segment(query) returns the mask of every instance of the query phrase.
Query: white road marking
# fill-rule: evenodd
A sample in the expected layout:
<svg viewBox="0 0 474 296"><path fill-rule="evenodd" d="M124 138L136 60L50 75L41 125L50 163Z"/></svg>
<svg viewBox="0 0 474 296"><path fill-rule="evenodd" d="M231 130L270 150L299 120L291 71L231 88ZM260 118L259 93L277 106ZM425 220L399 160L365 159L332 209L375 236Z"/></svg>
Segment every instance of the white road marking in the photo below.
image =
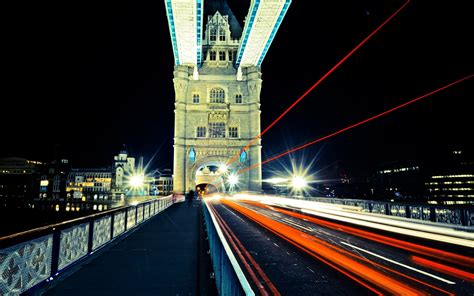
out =
<svg viewBox="0 0 474 296"><path fill-rule="evenodd" d="M313 229L311 228L306 227L294 222L293 221L286 218L283 218L282 220L290 224L292 224L292 225L308 231L313 232Z"/></svg>
<svg viewBox="0 0 474 296"><path fill-rule="evenodd" d="M436 279L449 284L456 284L456 283L440 277L435 275L415 268L401 263L385 257L374 253L369 251L350 244L342 241L339 242L343 244L351 247L355 249L366 253L385 260L392 263L406 268L420 273L425 275Z"/></svg>

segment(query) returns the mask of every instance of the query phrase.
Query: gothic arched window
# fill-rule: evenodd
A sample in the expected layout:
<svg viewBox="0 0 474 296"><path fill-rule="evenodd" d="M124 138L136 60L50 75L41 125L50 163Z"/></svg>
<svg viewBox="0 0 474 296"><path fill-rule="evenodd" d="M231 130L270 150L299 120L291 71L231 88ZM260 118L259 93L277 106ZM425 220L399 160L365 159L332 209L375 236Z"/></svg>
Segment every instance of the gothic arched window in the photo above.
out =
<svg viewBox="0 0 474 296"><path fill-rule="evenodd" d="M210 103L225 103L225 93L223 89L221 88L212 88L210 92Z"/></svg>
<svg viewBox="0 0 474 296"><path fill-rule="evenodd" d="M210 41L216 41L217 31L217 29L215 28L211 28L210 31Z"/></svg>
<svg viewBox="0 0 474 296"><path fill-rule="evenodd" d="M229 126L228 131L229 138L238 138L239 136L238 131L238 127L230 127Z"/></svg>
<svg viewBox="0 0 474 296"><path fill-rule="evenodd" d="M235 103L240 104L242 104L243 100L242 102L242 96L241 94L237 94L235 97Z"/></svg>
<svg viewBox="0 0 474 296"><path fill-rule="evenodd" d="M225 33L226 33L224 29L222 27L219 31L219 40L221 41L225 41Z"/></svg>
<svg viewBox="0 0 474 296"><path fill-rule="evenodd" d="M202 126L198 126L200 127L197 127L196 133L196 137L201 138L205 138L206 136L206 127Z"/></svg>

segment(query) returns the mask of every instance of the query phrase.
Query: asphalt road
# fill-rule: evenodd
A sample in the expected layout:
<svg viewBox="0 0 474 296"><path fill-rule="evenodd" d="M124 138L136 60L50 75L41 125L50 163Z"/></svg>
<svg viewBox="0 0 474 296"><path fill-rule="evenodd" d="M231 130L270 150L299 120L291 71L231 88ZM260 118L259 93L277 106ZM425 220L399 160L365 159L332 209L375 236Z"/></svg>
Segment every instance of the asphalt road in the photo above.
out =
<svg viewBox="0 0 474 296"><path fill-rule="evenodd" d="M282 295L369 295L378 292L387 293L387 291L375 286L381 282L371 283L352 273L331 263L332 258L325 258L321 255L319 259L277 235L279 230L272 232L247 216L241 211L220 202L213 202L214 207ZM275 208L258 206L238 201L237 205L277 222L277 228L283 232L286 225L299 232L301 236L306 236L343 255L350 265L358 264L394 281L394 285L387 279L385 284L390 288L398 283L417 293L435 295L473 295L474 291L473 282L467 279L442 272L415 263L411 257L413 253L409 251L354 235L333 227L326 227L303 218L298 218L276 211ZM472 257L472 252L467 254L464 249L462 255ZM376 288L371 291L371 286Z"/></svg>

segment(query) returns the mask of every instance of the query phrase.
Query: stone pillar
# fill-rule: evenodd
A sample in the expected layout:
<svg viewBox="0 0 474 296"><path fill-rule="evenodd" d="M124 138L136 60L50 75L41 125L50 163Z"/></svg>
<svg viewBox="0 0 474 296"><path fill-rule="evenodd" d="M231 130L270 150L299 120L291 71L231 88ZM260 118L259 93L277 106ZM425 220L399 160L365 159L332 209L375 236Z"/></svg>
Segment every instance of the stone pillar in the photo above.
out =
<svg viewBox="0 0 474 296"><path fill-rule="evenodd" d="M186 121L186 100L187 90L189 82L188 67L184 66L175 66L174 77L173 81L175 89L175 108L174 149L173 185L173 190L175 194L184 194L186 191L185 185L186 185Z"/></svg>
<svg viewBox="0 0 474 296"><path fill-rule="evenodd" d="M256 67L249 67L247 70L247 82L250 101L249 112L249 120L250 124L249 127L250 131L249 135L252 140L260 134L261 130L260 115L261 115L260 106L260 92L262 83L260 69ZM249 171L249 191L261 192L262 172L261 166L253 168ZM253 143L249 149L249 165L252 166L261 163L261 140L259 139Z"/></svg>

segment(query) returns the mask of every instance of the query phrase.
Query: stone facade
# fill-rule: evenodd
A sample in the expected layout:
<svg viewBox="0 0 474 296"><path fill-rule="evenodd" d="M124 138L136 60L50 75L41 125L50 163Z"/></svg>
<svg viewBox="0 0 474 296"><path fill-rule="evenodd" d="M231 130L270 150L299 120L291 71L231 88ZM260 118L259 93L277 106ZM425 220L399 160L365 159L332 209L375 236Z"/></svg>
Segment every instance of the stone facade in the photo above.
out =
<svg viewBox="0 0 474 296"><path fill-rule="evenodd" d="M260 134L260 107L261 73L259 67L247 67L238 72L233 63L239 44L239 40L232 38L228 17L221 15L218 11L208 18L203 38L203 62L198 70L194 66L176 65L174 71L175 103L174 171L174 193L181 194L195 189L197 172L204 167L212 165L216 166L234 159L229 168L229 172L236 172L242 168L256 164L261 161L261 149L260 140L255 141L246 151L242 152L249 142ZM239 190L261 191L261 169L257 168L239 174Z"/></svg>

